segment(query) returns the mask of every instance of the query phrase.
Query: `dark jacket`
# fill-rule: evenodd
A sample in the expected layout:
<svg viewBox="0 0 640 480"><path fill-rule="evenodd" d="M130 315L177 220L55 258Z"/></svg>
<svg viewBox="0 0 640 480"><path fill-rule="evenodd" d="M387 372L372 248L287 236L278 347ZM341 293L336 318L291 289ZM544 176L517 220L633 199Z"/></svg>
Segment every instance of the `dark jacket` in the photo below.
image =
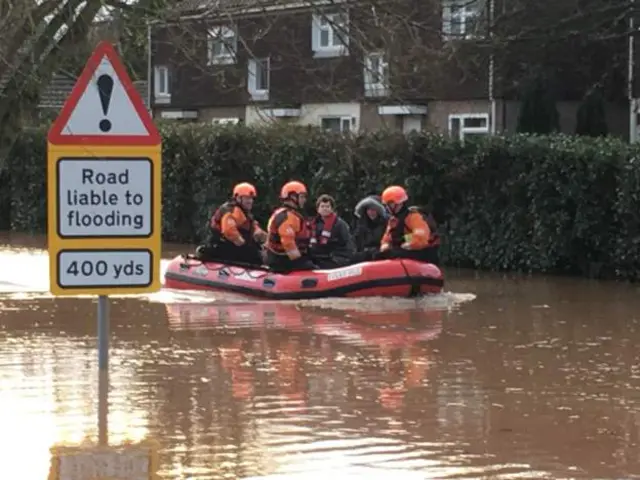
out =
<svg viewBox="0 0 640 480"><path fill-rule="evenodd" d="M316 242L312 243L310 250L312 257L320 259L324 258L333 260L339 263L348 263L355 252L355 247L349 226L341 217L337 216L334 223L331 233L325 244L321 244L321 242ZM316 216L311 220L314 238L319 240L322 236L322 232L324 228L324 224L323 220L320 216Z"/></svg>
<svg viewBox="0 0 640 480"><path fill-rule="evenodd" d="M356 218L356 222L354 234L357 251L361 252L367 250L378 250L380 247L380 242L386 228L388 218L388 214L380 200L380 197L372 195L364 198L357 204L354 210L354 214ZM367 208L372 208L378 211L378 216L375 220L371 220L366 213Z"/></svg>

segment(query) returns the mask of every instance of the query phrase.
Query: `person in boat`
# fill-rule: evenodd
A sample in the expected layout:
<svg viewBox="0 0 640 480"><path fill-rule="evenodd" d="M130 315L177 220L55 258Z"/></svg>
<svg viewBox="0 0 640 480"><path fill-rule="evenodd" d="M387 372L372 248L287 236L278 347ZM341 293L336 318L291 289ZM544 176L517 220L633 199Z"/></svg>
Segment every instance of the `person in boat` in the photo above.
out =
<svg viewBox="0 0 640 480"><path fill-rule="evenodd" d="M244 182L236 185L233 189L232 198L219 207L212 216L209 223L209 237L207 243L196 250L196 257L203 261L222 261L230 263L237 263L260 266L263 262L263 258L261 245L266 241L267 234L253 217L251 213L254 201L257 196L256 188L252 184Z"/></svg>
<svg viewBox="0 0 640 480"><path fill-rule="evenodd" d="M432 217L421 209L415 206L408 206L408 194L402 186L390 186L382 193L382 202L390 214L386 229L381 241L379 253L376 258L407 258L439 265L438 250L440 242L439 236L435 232L435 223Z"/></svg>
<svg viewBox="0 0 640 480"><path fill-rule="evenodd" d="M272 270L284 272L300 270L310 270L318 268L309 257L309 246L311 235L308 223L301 213L308 195L306 186L298 181L291 181L283 185L280 194L281 206L275 210L269 220L267 230L268 234L266 263Z"/></svg>
<svg viewBox="0 0 640 480"><path fill-rule="evenodd" d="M355 253L355 245L352 238L349 226L335 211L336 205L334 198L324 193L316 200L316 207L317 215L311 219L310 224L311 233L310 244L310 254L313 260L320 268L327 269L337 268L349 265Z"/></svg>
<svg viewBox="0 0 640 480"><path fill-rule="evenodd" d="M358 262L372 260L379 249L381 240L387 225L388 215L379 195L370 195L359 201L354 210L354 214L356 221L354 236L357 252L354 257L354 262Z"/></svg>

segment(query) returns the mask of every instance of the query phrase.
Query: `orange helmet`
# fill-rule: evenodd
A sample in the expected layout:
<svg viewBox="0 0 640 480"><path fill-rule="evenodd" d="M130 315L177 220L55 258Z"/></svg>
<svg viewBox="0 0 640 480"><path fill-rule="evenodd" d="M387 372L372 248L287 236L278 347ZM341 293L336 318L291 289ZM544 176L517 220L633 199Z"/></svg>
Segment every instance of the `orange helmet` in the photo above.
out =
<svg viewBox="0 0 640 480"><path fill-rule="evenodd" d="M300 194L307 194L307 190L306 186L302 183L298 181L290 181L283 185L281 189L280 196L281 199L287 199L290 195L295 194L299 195Z"/></svg>
<svg viewBox="0 0 640 480"><path fill-rule="evenodd" d="M256 189L252 184L245 182L236 185L233 189L233 196L245 196L256 197L257 193Z"/></svg>
<svg viewBox="0 0 640 480"><path fill-rule="evenodd" d="M404 202L408 200L408 195L405 189L400 186L395 185L386 188L382 194L382 203L387 204L391 203L398 204Z"/></svg>

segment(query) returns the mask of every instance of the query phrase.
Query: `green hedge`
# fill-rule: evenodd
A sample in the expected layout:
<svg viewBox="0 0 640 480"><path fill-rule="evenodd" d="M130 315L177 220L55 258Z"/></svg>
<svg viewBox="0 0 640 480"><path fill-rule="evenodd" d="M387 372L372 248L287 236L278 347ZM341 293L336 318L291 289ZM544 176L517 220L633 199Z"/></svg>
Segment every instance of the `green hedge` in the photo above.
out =
<svg viewBox="0 0 640 480"><path fill-rule="evenodd" d="M163 233L165 241L196 243L203 234L211 208L225 200L234 182L253 181L261 196L256 208L257 217L265 224L270 210L277 204L277 194L283 182L293 178L304 180L314 194L332 193L350 219L353 206L364 195L380 191L387 185L397 183L407 185L413 202L432 208L445 236L442 253L445 264L484 269L575 273L597 277L640 278L640 149L611 138L597 139L563 136L516 136L479 139L463 144L432 134L406 136L380 132L347 137L304 127L260 129L225 127L163 125L164 144ZM22 232L44 232L46 224L45 131L28 131L20 139L9 158L8 171L0 176L0 226Z"/></svg>

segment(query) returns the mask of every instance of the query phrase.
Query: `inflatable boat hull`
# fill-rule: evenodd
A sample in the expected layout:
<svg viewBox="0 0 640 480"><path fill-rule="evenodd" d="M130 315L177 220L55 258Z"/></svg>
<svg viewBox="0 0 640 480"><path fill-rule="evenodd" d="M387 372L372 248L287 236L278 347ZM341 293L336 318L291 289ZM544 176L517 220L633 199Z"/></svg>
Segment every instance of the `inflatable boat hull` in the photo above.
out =
<svg viewBox="0 0 640 480"><path fill-rule="evenodd" d="M256 297L283 300L313 299L332 297L366 297L377 296L410 297L441 292L444 284L442 272L437 266L410 260L386 260L361 263L342 268L326 270L300 271L282 274L260 269L252 269L212 262L206 263L193 259L180 256L173 259L167 268L165 275L165 287L174 289L226 291Z"/></svg>

